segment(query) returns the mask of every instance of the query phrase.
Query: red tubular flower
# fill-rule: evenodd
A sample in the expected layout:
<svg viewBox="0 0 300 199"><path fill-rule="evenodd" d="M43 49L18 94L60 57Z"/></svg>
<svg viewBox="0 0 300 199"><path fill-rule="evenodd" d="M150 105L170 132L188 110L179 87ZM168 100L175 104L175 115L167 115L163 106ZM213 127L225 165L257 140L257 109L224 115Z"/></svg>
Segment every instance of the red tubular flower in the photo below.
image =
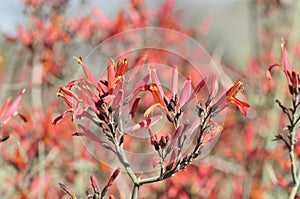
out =
<svg viewBox="0 0 300 199"><path fill-rule="evenodd" d="M132 69L131 71L132 71L130 75L132 77L133 77L137 74L141 67L142 66L144 65L147 60L147 55L145 55L140 58Z"/></svg>
<svg viewBox="0 0 300 199"><path fill-rule="evenodd" d="M284 40L282 38L282 45L281 43L282 53L282 62L281 64L277 63L270 66L267 71L267 74L266 74L269 79L272 79L271 72L272 69L277 66L281 68L285 74L290 90L290 92L291 94L300 92L299 91L298 85L299 83L299 74L295 71L293 70L292 72L289 60L288 55L286 48L286 44Z"/></svg>
<svg viewBox="0 0 300 199"><path fill-rule="evenodd" d="M94 112L96 116L101 113L106 115L106 111L104 107L108 107L112 109L119 110L122 101L124 96L123 84L124 84L122 76L123 77L127 71L127 66L128 64L126 58L118 62L117 67L116 74L114 63L112 59L108 62L107 69L107 79L103 81L103 86L101 83L93 74L84 63L82 59L78 57L77 61L81 66L85 74L85 77L74 80L70 82L65 86L61 86L59 91L57 95L62 98L69 107L69 109L59 116L52 122L55 124L60 120L64 118L68 113L73 113L72 119L77 118L88 117L90 120L92 117L90 111Z"/></svg>
<svg viewBox="0 0 300 199"><path fill-rule="evenodd" d="M288 73L289 77L291 81L291 85L290 85L293 90L293 92L297 93L298 91L299 83L300 77L299 79L299 74L296 73L296 71L292 71L291 73Z"/></svg>
<svg viewBox="0 0 300 199"><path fill-rule="evenodd" d="M111 176L108 182L104 188L103 189L101 193L101 197L103 198L103 197L107 192L109 188L115 180L119 174L120 172L120 168L117 168Z"/></svg>
<svg viewBox="0 0 300 199"><path fill-rule="evenodd" d="M157 85L158 84L153 83L149 85L146 85L146 90L149 90L151 93L153 97L155 102L163 106L164 106L163 97L162 99L162 94L159 89Z"/></svg>
<svg viewBox="0 0 300 199"><path fill-rule="evenodd" d="M57 93L57 96L62 97L60 98L64 98L63 99L70 108L74 108L76 106L71 100L61 93Z"/></svg>
<svg viewBox="0 0 300 199"><path fill-rule="evenodd" d="M4 104L0 110L0 124L4 125L14 116L18 114L17 110L20 104L22 98L25 92L25 89L23 89L16 98L14 102L10 105L12 98L10 97L6 100Z"/></svg>
<svg viewBox="0 0 300 199"><path fill-rule="evenodd" d="M81 99L79 99L79 98L74 92L67 88L63 86L60 86L60 91L73 98L77 100L77 101L81 101Z"/></svg>
<svg viewBox="0 0 300 199"><path fill-rule="evenodd" d="M165 104L163 99L164 95L162 89L159 89L158 85L155 83L151 83L153 84L145 85L143 90L150 91L154 99L155 103L156 104L151 105L144 113L144 117L149 117L150 113L157 108L161 108L167 115L168 113L168 111Z"/></svg>
<svg viewBox="0 0 300 199"><path fill-rule="evenodd" d="M155 93L157 90L160 95L161 97L161 100L164 95L163 89L161 85L161 83L159 79L155 69L150 69L150 81L151 81L154 86L155 84L156 89L155 87Z"/></svg>
<svg viewBox="0 0 300 199"><path fill-rule="evenodd" d="M101 86L99 81L97 81L96 77L95 77L84 63L81 57L77 58L76 57L77 63L81 65L84 72L87 78L98 91L101 96L103 94L103 90Z"/></svg>
<svg viewBox="0 0 300 199"><path fill-rule="evenodd" d="M178 66L176 65L173 66L172 77L172 93L174 97L176 93L177 93L178 89Z"/></svg>
<svg viewBox="0 0 300 199"><path fill-rule="evenodd" d="M205 86L208 79L208 76L205 77L198 83L193 92L193 95L191 95L188 101L190 101L194 99L194 97L197 98L197 95L204 86Z"/></svg>
<svg viewBox="0 0 300 199"><path fill-rule="evenodd" d="M187 103L191 95L192 86L191 85L191 78L189 77L184 83L181 94L179 99L179 103L178 103L181 108L185 103Z"/></svg>
<svg viewBox="0 0 300 199"><path fill-rule="evenodd" d="M75 109L72 108L68 109L65 111L60 115L53 120L52 124L55 125L59 122L57 121L59 121L65 117L66 117L66 115L70 113L70 114L74 112L74 110ZM73 118L72 119L73 121Z"/></svg>
<svg viewBox="0 0 300 199"><path fill-rule="evenodd" d="M95 176L93 175L91 175L90 178L91 184L93 188L95 193L100 193L99 188L98 182Z"/></svg>
<svg viewBox="0 0 300 199"><path fill-rule="evenodd" d="M133 103L133 104L130 111L131 118L133 118L136 112L141 101L141 97L139 96L138 96Z"/></svg>
<svg viewBox="0 0 300 199"><path fill-rule="evenodd" d="M124 60L119 60L117 64L117 71L115 77L122 76L127 72L128 63L127 59L122 59Z"/></svg>
<svg viewBox="0 0 300 199"><path fill-rule="evenodd" d="M272 80L271 71L274 67L278 66L284 71L289 84L291 83L290 78L288 76L288 71L290 71L290 64L288 56L286 49L286 44L284 40L282 38L282 45L281 43L282 53L282 62L281 64L279 63L274 64L269 67L267 71L267 76L270 80L271 78Z"/></svg>
<svg viewBox="0 0 300 199"><path fill-rule="evenodd" d="M243 82L240 80L238 80L235 84L222 95L219 99L211 108L213 111L217 113L221 111L226 108L229 104L236 104L238 107L243 116L246 116L246 109L250 107L251 106L247 103L240 100L236 98L236 94L242 89L243 89Z"/></svg>
<svg viewBox="0 0 300 199"><path fill-rule="evenodd" d="M105 142L104 142L97 136L87 128L79 124L78 127L83 131L77 132L76 132L72 135L75 136L84 136L102 145L103 146L105 146Z"/></svg>
<svg viewBox="0 0 300 199"><path fill-rule="evenodd" d="M246 116L246 109L250 107L251 106L247 103L240 100L235 97L239 90L243 89L243 82L240 80L238 80L226 93L226 100L227 102L236 104L241 112L243 116Z"/></svg>
<svg viewBox="0 0 300 199"><path fill-rule="evenodd" d="M150 127L158 122L162 117L161 115L156 115L158 116L150 117L134 125L129 127L124 130L126 132L133 132L142 128L146 128Z"/></svg>
<svg viewBox="0 0 300 199"><path fill-rule="evenodd" d="M176 141L177 141L179 136L183 133L184 126L182 123L175 131L174 135L172 136L170 144L167 150L167 151L171 151L176 145Z"/></svg>
<svg viewBox="0 0 300 199"><path fill-rule="evenodd" d="M94 98L89 94L91 93L87 91L85 85L82 85L82 88L80 87L77 88L82 99L82 100L78 101L81 102L86 106L87 106L93 110L94 112L98 114L99 112L96 107Z"/></svg>
<svg viewBox="0 0 300 199"><path fill-rule="evenodd" d="M113 84L115 71L114 73L114 61L111 59L108 64L107 70L108 70L107 74L108 88L108 93L111 94L113 90Z"/></svg>
<svg viewBox="0 0 300 199"><path fill-rule="evenodd" d="M178 94L178 68L175 64L173 68L171 87L172 97L173 98L169 99L165 95L159 79L155 69L150 69L149 73L137 87L132 94L135 94L141 91L150 91L156 104L151 105L144 113L144 117L149 117L150 113L152 113L157 108L162 110L167 116L170 121L173 121L172 117L179 117L181 111L184 111L183 107L196 97L196 95L201 89L205 85L207 78L202 79L196 87L194 91L192 87L192 82L190 77L187 78L181 88L180 97ZM150 80L150 84L146 82Z"/></svg>

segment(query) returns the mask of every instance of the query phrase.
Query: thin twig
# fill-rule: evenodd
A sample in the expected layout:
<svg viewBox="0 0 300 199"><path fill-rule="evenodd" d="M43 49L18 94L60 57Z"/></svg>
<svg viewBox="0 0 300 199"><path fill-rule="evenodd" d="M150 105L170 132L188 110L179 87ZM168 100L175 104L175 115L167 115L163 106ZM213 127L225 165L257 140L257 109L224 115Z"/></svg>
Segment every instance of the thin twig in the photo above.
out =
<svg viewBox="0 0 300 199"><path fill-rule="evenodd" d="M298 172L297 178L297 182L293 187L291 192L289 196L289 199L294 199L297 193L299 187L300 173L300 169Z"/></svg>
<svg viewBox="0 0 300 199"><path fill-rule="evenodd" d="M293 106L291 110L292 114L292 120L290 124L290 128L288 128L290 132L290 141L289 154L291 162L291 174L292 172L293 185L292 190L289 196L289 199L294 199L297 193L299 187L300 169L298 169L298 174L297 176L296 162L294 153L295 137L296 132L295 129L298 121L297 108L297 94L294 94L293 97Z"/></svg>
<svg viewBox="0 0 300 199"><path fill-rule="evenodd" d="M133 193L132 191L133 195L132 193L131 199L137 199L138 197L139 185L134 184Z"/></svg>

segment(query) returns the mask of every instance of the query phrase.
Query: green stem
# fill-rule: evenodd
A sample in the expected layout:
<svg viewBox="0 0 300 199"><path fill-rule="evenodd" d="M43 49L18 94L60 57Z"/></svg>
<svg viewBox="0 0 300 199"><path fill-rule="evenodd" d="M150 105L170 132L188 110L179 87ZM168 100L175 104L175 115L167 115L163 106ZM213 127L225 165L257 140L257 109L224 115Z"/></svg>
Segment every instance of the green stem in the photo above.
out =
<svg viewBox="0 0 300 199"><path fill-rule="evenodd" d="M291 162L291 170L294 187L297 183L298 185L298 180L296 176L296 164L295 160L296 162L294 155L294 145L295 135L295 131L292 131L291 134L290 139L290 143L289 154Z"/></svg>
<svg viewBox="0 0 300 199"><path fill-rule="evenodd" d="M131 199L137 199L138 197L139 185L138 184L134 184L133 190L132 194Z"/></svg>
<svg viewBox="0 0 300 199"><path fill-rule="evenodd" d="M117 144L115 144L118 158L119 159L121 163L124 167L127 173L133 182L135 184L139 184L138 180L130 166L127 159L126 155L124 153L123 148L122 148Z"/></svg>
<svg viewBox="0 0 300 199"><path fill-rule="evenodd" d="M294 154L295 135L296 133L295 128L297 124L298 120L297 119L298 115L297 114L297 108L296 104L298 103L296 99L298 98L294 94L293 99L293 105L292 116L292 120L290 130L291 137L290 135L290 141L289 154L291 162L291 169L293 181L293 185L292 190L289 196L289 199L294 199L297 193L299 187L300 169L298 169L298 176L296 173L296 162Z"/></svg>
<svg viewBox="0 0 300 199"><path fill-rule="evenodd" d="M140 185L147 184L160 181L162 180L160 176L155 176L157 177L152 177L143 179L142 178L139 182Z"/></svg>
<svg viewBox="0 0 300 199"><path fill-rule="evenodd" d="M173 169L165 173L164 172L163 167L164 169L164 160L165 162L163 151L162 152L161 156L163 159L161 166L161 171L159 176L158 176L142 179L137 178L133 171L132 170L129 164L126 156L122 147L118 144L117 140L114 140L115 147L118 158L124 167L134 184L131 199L137 199L138 197L139 187L145 184L147 184L161 181L170 178L174 174L180 170L184 168L185 167L181 167L180 162L180 151L183 145L180 144L180 140L178 143L179 150L179 154L177 158L177 166ZM207 122L210 116L210 112L208 112L206 116L204 118L200 127L200 133L199 137L197 141L197 145L194 150L187 164L190 164L193 159L198 152L203 141L203 138L204 132L208 127L208 126ZM178 123L174 126L178 128Z"/></svg>
<svg viewBox="0 0 300 199"><path fill-rule="evenodd" d="M117 154L118 158L125 169L128 175L131 179L134 184L134 187L132 193L131 199L137 199L138 195L138 194L140 183L138 179L131 168L129 164L126 156L122 147L121 147L117 144L115 144Z"/></svg>
<svg viewBox="0 0 300 199"><path fill-rule="evenodd" d="M294 184L294 185L291 192L289 196L289 199L294 199L297 193L299 186L300 172L299 170L298 173L296 184Z"/></svg>

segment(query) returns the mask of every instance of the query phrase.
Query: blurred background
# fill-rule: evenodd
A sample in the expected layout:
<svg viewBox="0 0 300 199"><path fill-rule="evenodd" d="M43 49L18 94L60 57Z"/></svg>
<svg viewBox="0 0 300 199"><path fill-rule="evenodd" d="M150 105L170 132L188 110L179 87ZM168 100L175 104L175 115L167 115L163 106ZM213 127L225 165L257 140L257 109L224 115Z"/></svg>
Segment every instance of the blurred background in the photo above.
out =
<svg viewBox="0 0 300 199"><path fill-rule="evenodd" d="M191 0L185 1L176 0L175 12L178 13L178 20L186 26L194 29L198 29L203 21L204 19L208 27L209 33L205 39L205 41L209 47L210 51L212 51L217 47L223 50L225 54L224 56L236 64L242 65L249 54L251 50L251 43L254 39L252 35L255 21L250 10L251 8L251 1L244 0L240 1L236 0L227 0L219 1L215 0L209 1L202 0L198 1ZM96 7L100 8L104 15L109 18L117 16L118 11L125 6L127 1L123 0L114 0L109 2L93 0L88 0L86 4L82 5L79 0L75 0L70 2L65 14L71 17L77 17L86 15L90 12L92 7ZM3 2L0 8L1 13L0 26L0 30L5 33L16 33L16 28L18 24L26 25L28 22L24 14L24 4L19 0L13 0L11 1ZM163 4L163 1L145 1L146 5L152 8L157 8ZM287 4L292 3L287 1Z"/></svg>

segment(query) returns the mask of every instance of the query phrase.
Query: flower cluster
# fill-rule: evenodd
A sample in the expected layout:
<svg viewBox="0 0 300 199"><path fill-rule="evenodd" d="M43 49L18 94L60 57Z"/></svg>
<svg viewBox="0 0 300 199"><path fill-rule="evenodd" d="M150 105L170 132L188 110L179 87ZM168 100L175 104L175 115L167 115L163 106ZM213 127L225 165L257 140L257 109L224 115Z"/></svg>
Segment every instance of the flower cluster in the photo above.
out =
<svg viewBox="0 0 300 199"><path fill-rule="evenodd" d="M66 86L61 86L58 96L62 98L69 107L65 112L54 120L54 124L65 117L67 113L72 113L74 119L80 120L85 118L94 123L102 129L102 133L107 139L92 132L93 131L83 124L77 124L81 130L75 133L76 136L84 136L100 144L111 151L116 155L136 187L136 192L139 186L149 183L166 179L170 177L175 173L185 168L209 145L220 135L223 128L212 119L230 104L236 104L244 116L249 105L236 97L237 93L243 88L243 83L239 80L219 97L217 97L218 87L217 77L213 79L212 87L206 101L198 100L196 96L204 87L208 85L208 78L204 78L196 84L195 88L192 87L192 80L190 77L185 80L180 91L178 93L178 67L174 66L172 72L171 93L165 94L162 84L155 68L149 67L148 72L133 89L128 91L129 78L137 75L141 67L146 61L145 57L142 57L130 72L127 59L121 59L115 64L113 60L109 60L107 67L107 76L99 80L92 74L81 58L77 59L78 64L80 64L86 76L69 82ZM158 156L153 159L153 167L160 165L160 173L157 177L151 178L137 178L132 170L124 152L123 143L126 136L131 133L146 128L149 132L151 144L157 152ZM160 136L158 132L154 132L152 126L165 116L172 126L168 128L169 134ZM187 143L196 134L195 144L190 152L186 154L183 151ZM194 121L189 121L186 117L190 110L194 111L192 114L196 116ZM136 121L135 114L143 110L143 119ZM150 93L153 99L143 98L143 93ZM128 114L124 108L127 104L131 104ZM145 110L141 107L144 103L149 105ZM124 119L124 114L129 116Z"/></svg>
<svg viewBox="0 0 300 199"><path fill-rule="evenodd" d="M91 175L90 178L91 185L93 189L93 193L86 193L88 199L102 199L106 194L109 188L115 180L119 174L120 173L120 169L119 168L115 170L111 176L108 182L104 187L100 193L98 181L94 175ZM72 199L76 199L77 198L75 193L67 186L61 183L59 183L59 185ZM110 194L109 199L113 199L115 198L112 194L111 196Z"/></svg>

